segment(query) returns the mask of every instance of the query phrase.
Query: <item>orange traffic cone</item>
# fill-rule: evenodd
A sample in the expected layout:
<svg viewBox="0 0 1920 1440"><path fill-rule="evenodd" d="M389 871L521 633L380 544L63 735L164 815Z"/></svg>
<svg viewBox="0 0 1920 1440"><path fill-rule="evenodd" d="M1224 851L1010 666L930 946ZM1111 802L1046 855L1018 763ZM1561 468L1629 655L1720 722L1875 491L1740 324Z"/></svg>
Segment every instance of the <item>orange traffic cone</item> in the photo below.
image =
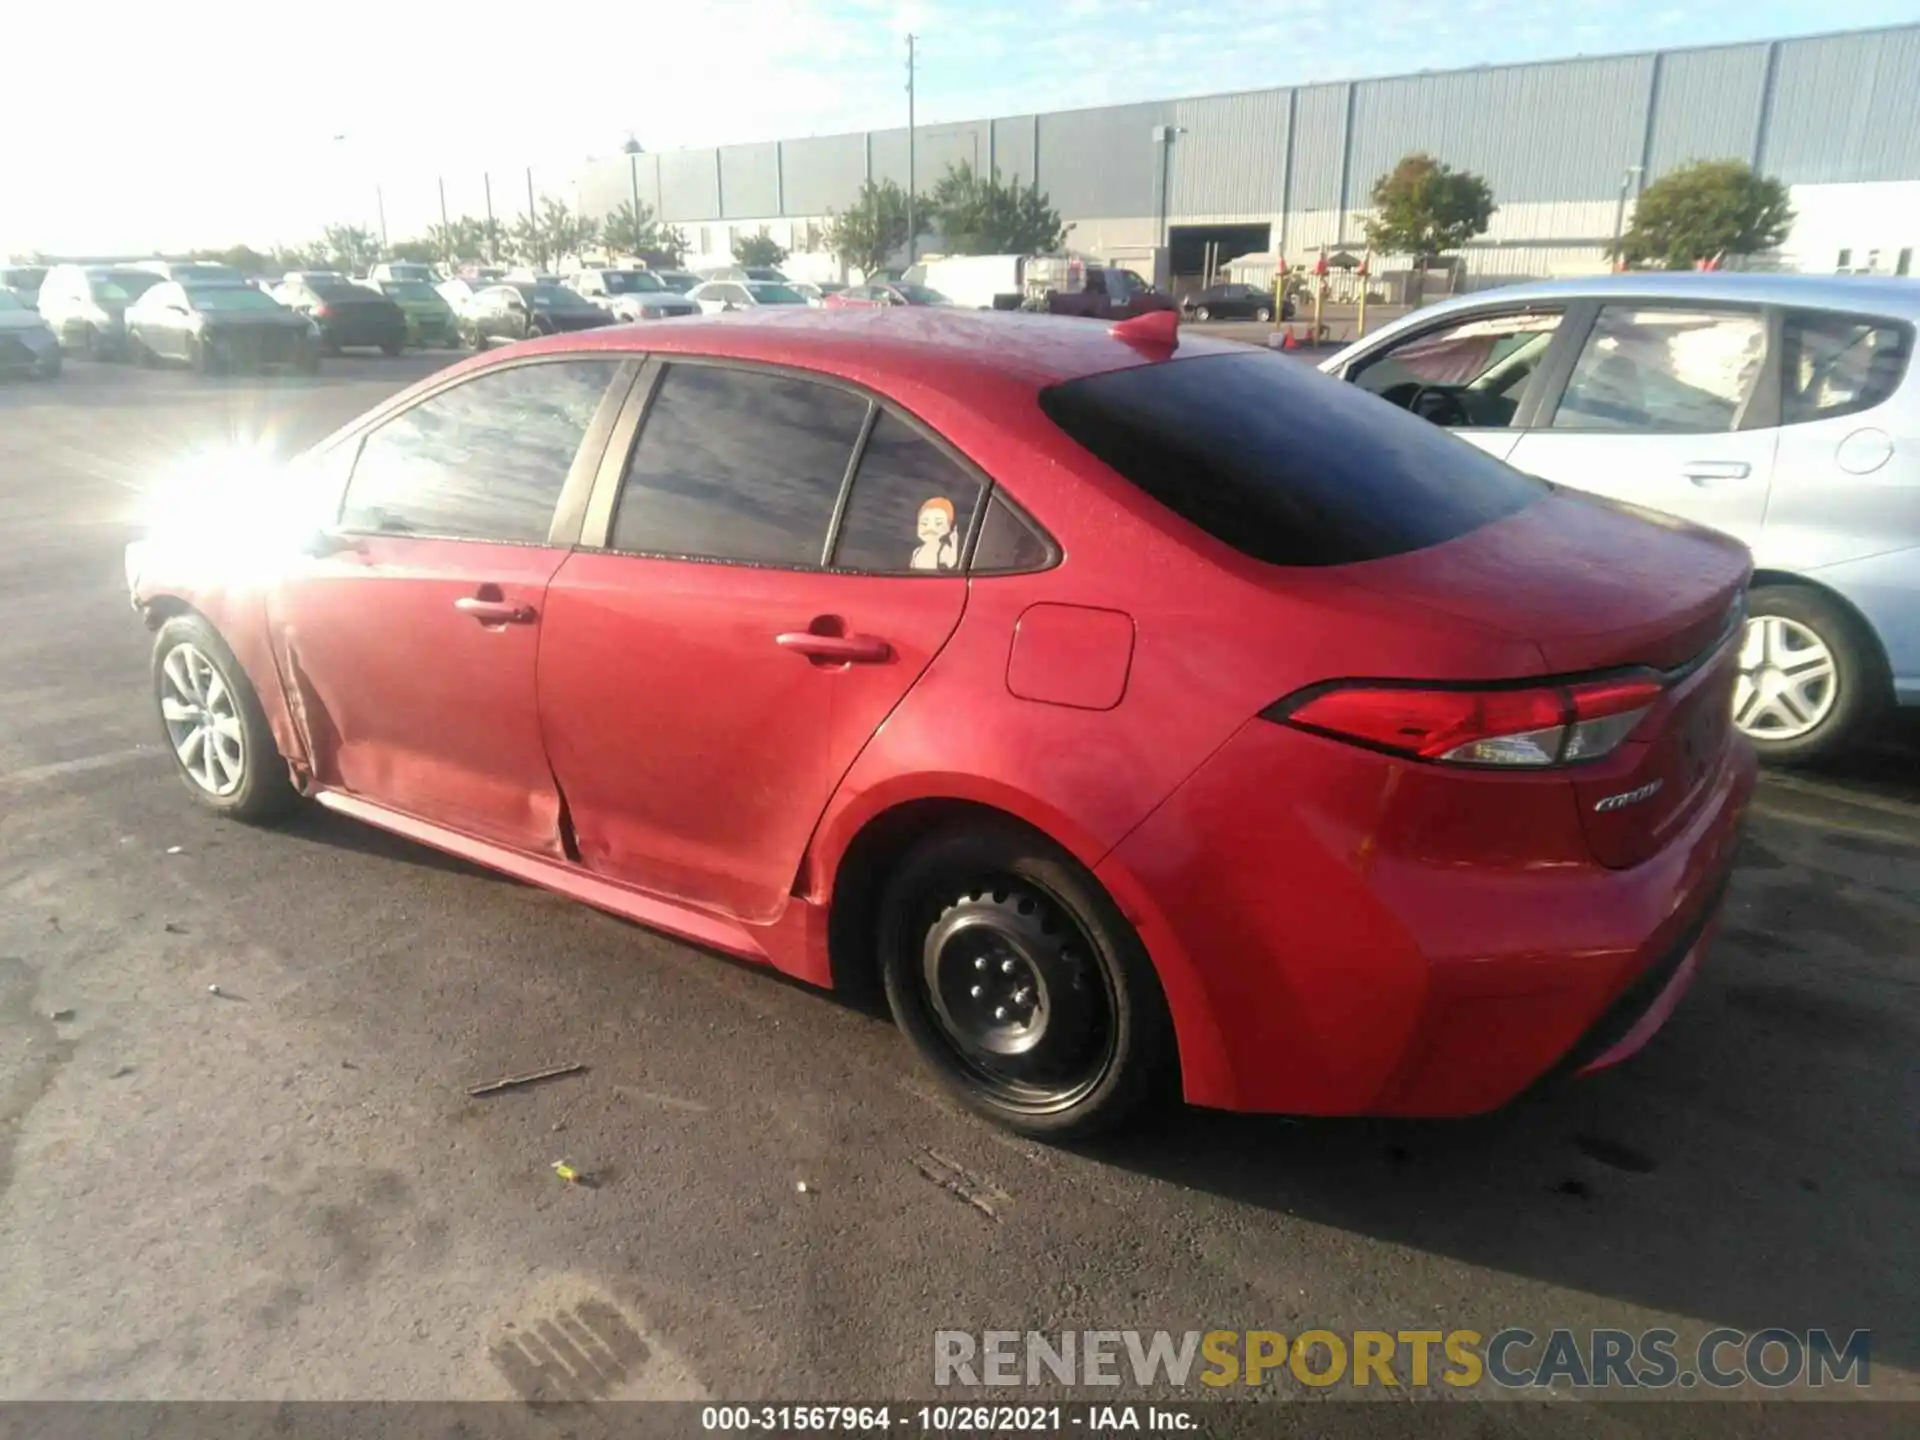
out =
<svg viewBox="0 0 1920 1440"><path fill-rule="evenodd" d="M1280 349L1285 350L1293 350L1299 347L1293 326L1289 325L1286 329Z"/></svg>

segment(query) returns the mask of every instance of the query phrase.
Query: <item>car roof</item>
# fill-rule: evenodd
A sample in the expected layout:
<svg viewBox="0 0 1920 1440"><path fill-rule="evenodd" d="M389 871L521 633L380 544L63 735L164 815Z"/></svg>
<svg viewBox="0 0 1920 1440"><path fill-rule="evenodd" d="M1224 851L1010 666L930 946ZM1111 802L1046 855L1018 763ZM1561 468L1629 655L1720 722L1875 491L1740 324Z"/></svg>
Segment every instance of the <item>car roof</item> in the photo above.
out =
<svg viewBox="0 0 1920 1440"><path fill-rule="evenodd" d="M1104 322L1070 317L927 307L823 309L775 306L644 327L620 327L537 340L518 348L525 350L601 350L664 354L683 353L811 369L855 380L892 374L926 377L942 374L996 379L1029 389L1158 360L1229 354L1260 355L1262 350L1236 342L1184 334L1172 354L1118 339Z"/></svg>
<svg viewBox="0 0 1920 1440"><path fill-rule="evenodd" d="M1749 272L1637 271L1594 277L1528 282L1473 293L1416 312L1425 317L1464 306L1541 299L1680 299L1786 305L1846 311L1866 307L1905 318L1920 319L1920 280L1902 277Z"/></svg>

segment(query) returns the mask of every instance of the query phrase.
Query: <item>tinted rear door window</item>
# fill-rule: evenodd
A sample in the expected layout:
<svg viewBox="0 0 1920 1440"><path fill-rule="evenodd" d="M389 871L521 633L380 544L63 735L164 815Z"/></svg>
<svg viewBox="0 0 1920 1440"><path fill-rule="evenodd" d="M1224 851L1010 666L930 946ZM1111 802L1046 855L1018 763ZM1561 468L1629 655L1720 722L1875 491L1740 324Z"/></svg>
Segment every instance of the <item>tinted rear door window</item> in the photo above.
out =
<svg viewBox="0 0 1920 1440"><path fill-rule="evenodd" d="M612 549L789 566L820 566L832 517L867 409L866 400L834 387L773 374L707 366L673 365L664 373L629 464L611 534Z"/></svg>
<svg viewBox="0 0 1920 1440"><path fill-rule="evenodd" d="M1336 565L1392 556L1445 542L1521 509L1547 492L1545 486L1397 408L1282 356L1251 352L1140 365L1053 386L1039 396L1043 409L1055 423L1119 474L1207 533L1258 561L1291 566Z"/></svg>
<svg viewBox="0 0 1920 1440"><path fill-rule="evenodd" d="M833 562L836 567L883 573L956 571L979 496L980 483L904 421L884 413L877 420L863 452L840 531Z"/></svg>

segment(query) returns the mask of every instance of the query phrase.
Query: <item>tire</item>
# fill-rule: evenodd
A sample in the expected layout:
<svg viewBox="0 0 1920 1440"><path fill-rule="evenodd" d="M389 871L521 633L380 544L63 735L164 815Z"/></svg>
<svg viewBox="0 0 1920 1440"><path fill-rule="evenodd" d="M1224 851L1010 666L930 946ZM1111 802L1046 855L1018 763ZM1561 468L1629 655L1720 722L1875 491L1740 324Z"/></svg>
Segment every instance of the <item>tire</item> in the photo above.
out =
<svg viewBox="0 0 1920 1440"><path fill-rule="evenodd" d="M403 343L388 342L381 346L382 353L389 358L396 358L402 355L405 347Z"/></svg>
<svg viewBox="0 0 1920 1440"><path fill-rule="evenodd" d="M217 359L210 346L202 341L193 341L189 353L189 358L192 369L198 373L209 376L218 373Z"/></svg>
<svg viewBox="0 0 1920 1440"><path fill-rule="evenodd" d="M1272 319L1272 311L1270 307L1263 306L1256 309L1254 313L1254 319L1260 323L1270 323Z"/></svg>
<svg viewBox="0 0 1920 1440"><path fill-rule="evenodd" d="M1195 307L1193 313L1195 321L1204 322L1210 320L1210 308L1204 305Z"/></svg>
<svg viewBox="0 0 1920 1440"><path fill-rule="evenodd" d="M83 329L80 350L81 357L90 361L99 361L102 357L101 338L97 327L89 323Z"/></svg>
<svg viewBox="0 0 1920 1440"><path fill-rule="evenodd" d="M1891 704L1891 683L1876 643L1857 618L1840 603L1814 588L1788 584L1758 586L1749 592L1747 628L1740 655L1741 676L1735 690L1735 722L1764 760L1782 764L1810 764L1833 759L1862 741L1880 721Z"/></svg>
<svg viewBox="0 0 1920 1440"><path fill-rule="evenodd" d="M136 334L129 332L127 344L132 359L137 368L148 369L154 368L157 358L151 350Z"/></svg>
<svg viewBox="0 0 1920 1440"><path fill-rule="evenodd" d="M318 374L320 369L320 356L317 349L309 347L302 350L295 359L293 367L296 374L310 376Z"/></svg>
<svg viewBox="0 0 1920 1440"><path fill-rule="evenodd" d="M162 733L183 784L201 805L216 813L249 823L265 823L291 812L300 801L256 694L240 664L214 628L199 615L182 615L165 622L156 636L152 659L153 693ZM197 745L187 738L195 729L201 733ZM217 717L213 727L204 724L207 715Z"/></svg>
<svg viewBox="0 0 1920 1440"><path fill-rule="evenodd" d="M1175 1053L1171 1022L1155 971L1142 943L1095 878L1056 846L1011 823L981 823L938 832L915 845L894 869L882 894L877 933L879 963L890 1010L920 1059L964 1104L1016 1133L1052 1141L1076 1141L1119 1127L1164 1093Z"/></svg>
<svg viewBox="0 0 1920 1440"><path fill-rule="evenodd" d="M64 359L56 347L46 359L39 363L35 369L36 376L43 380L52 380L57 378L63 373Z"/></svg>

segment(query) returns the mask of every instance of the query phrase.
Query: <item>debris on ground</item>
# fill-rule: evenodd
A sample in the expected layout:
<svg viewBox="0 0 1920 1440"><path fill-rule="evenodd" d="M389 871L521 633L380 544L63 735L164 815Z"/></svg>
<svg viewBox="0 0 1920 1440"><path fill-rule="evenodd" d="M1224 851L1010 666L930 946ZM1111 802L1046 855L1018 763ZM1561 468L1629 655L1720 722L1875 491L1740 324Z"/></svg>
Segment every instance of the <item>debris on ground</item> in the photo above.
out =
<svg viewBox="0 0 1920 1440"><path fill-rule="evenodd" d="M804 1179L796 1182L796 1192L802 1194L816 1193L815 1187L810 1186L808 1182Z"/></svg>
<svg viewBox="0 0 1920 1440"><path fill-rule="evenodd" d="M570 1185L593 1188L593 1177L587 1172L582 1171L563 1160L552 1162L551 1168L559 1179Z"/></svg>
<svg viewBox="0 0 1920 1440"><path fill-rule="evenodd" d="M115 1079L124 1078L131 1075L135 1072L133 1067L129 1065L121 1065L111 1072L110 1078Z"/></svg>
<svg viewBox="0 0 1920 1440"><path fill-rule="evenodd" d="M208 985L207 990L209 994L218 997L222 997L223 993L219 985L215 983Z"/></svg>
<svg viewBox="0 0 1920 1440"><path fill-rule="evenodd" d="M70 1022L76 1018L76 1011L71 1008L63 1008L52 1011L50 1017L55 1022Z"/></svg>
<svg viewBox="0 0 1920 1440"><path fill-rule="evenodd" d="M164 929L166 933L178 935L183 935L187 933L186 927L176 922L169 921L164 924Z"/></svg>
<svg viewBox="0 0 1920 1440"><path fill-rule="evenodd" d="M183 853L183 847L177 845L167 847L165 854L176 855Z"/></svg>
<svg viewBox="0 0 1920 1440"><path fill-rule="evenodd" d="M469 1097L478 1098L556 1078L583 1072L587 1069L585 1064L576 1062L560 1065L529 1073L507 1077L469 1088Z"/></svg>

